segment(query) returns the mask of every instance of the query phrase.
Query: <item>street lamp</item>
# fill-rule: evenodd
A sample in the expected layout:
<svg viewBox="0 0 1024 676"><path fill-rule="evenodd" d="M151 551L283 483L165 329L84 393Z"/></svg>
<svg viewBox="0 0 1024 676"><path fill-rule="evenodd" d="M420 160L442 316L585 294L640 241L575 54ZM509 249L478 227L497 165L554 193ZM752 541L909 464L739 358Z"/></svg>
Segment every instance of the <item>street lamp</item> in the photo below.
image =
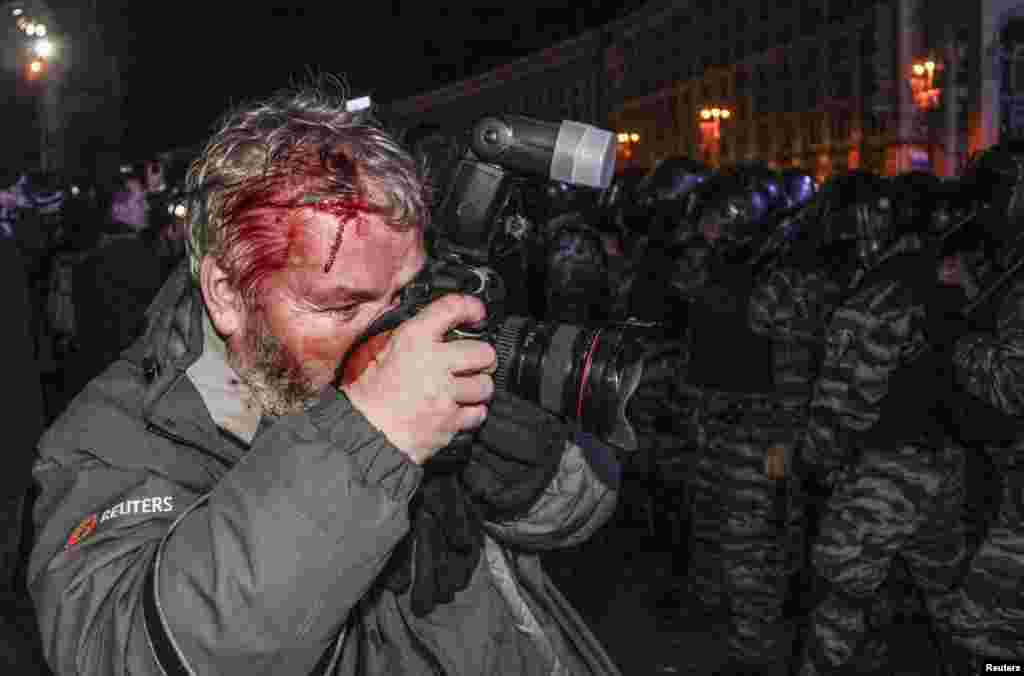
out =
<svg viewBox="0 0 1024 676"><path fill-rule="evenodd" d="M941 61L929 55L916 60L910 65L909 81L913 102L919 111L914 116L914 123L925 145L910 147L910 159L912 166L921 160L931 164L934 148L933 114L941 105L942 89L940 75L944 67Z"/></svg>
<svg viewBox="0 0 1024 676"><path fill-rule="evenodd" d="M53 15L45 0L17 0L8 3L0 0L0 5L9 12L9 20L23 37L18 43L19 68L25 68L21 75L29 86L26 90L37 109L40 138L40 165L43 170L49 169L55 153L59 153L58 144L60 139L54 134L60 126L57 119L59 95L53 77L60 77L60 63L58 59L59 42L51 37L51 26Z"/></svg>
<svg viewBox="0 0 1024 676"><path fill-rule="evenodd" d="M942 69L942 64L930 57L916 60L911 66L910 82L914 103L923 111L933 110L939 106L941 98L941 89L937 83L937 75Z"/></svg>
<svg viewBox="0 0 1024 676"><path fill-rule="evenodd" d="M709 162L715 163L721 152L721 122L731 118L732 112L728 107L720 105L703 107L699 112L701 139L701 147Z"/></svg>
<svg viewBox="0 0 1024 676"><path fill-rule="evenodd" d="M726 120L731 117L732 111L726 107L713 107L709 108L703 108L700 112L701 119L707 121L713 121Z"/></svg>
<svg viewBox="0 0 1024 676"><path fill-rule="evenodd" d="M619 132L616 136L618 143L618 151L624 161L630 161L633 157L634 148L640 139L640 135L636 132Z"/></svg>

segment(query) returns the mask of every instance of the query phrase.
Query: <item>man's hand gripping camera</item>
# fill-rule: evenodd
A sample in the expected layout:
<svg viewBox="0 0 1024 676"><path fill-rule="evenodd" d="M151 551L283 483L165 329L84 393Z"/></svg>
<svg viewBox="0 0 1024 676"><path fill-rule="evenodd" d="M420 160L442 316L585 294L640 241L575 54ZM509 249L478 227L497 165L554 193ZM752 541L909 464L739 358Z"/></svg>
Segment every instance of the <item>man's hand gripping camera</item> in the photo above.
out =
<svg viewBox="0 0 1024 676"><path fill-rule="evenodd" d="M398 306L378 318L349 352L339 370L338 385L347 385L357 379L387 344L392 331L436 300L448 294L455 293L471 295L481 300L487 308L487 319L477 325L456 328L449 332L445 340L469 339L485 341L495 345L495 328L502 318L505 289L501 277L490 268L466 264L457 254L447 253L431 259L417 277L402 290ZM463 462L468 459L474 435L468 432L458 433L452 443L433 458L434 462Z"/></svg>

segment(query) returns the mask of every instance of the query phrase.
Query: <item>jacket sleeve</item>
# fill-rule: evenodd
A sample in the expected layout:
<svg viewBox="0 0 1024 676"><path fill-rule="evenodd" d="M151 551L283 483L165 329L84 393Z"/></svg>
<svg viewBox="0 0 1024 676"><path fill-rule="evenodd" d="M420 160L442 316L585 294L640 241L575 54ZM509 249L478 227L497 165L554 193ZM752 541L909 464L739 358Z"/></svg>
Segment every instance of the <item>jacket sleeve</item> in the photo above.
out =
<svg viewBox="0 0 1024 676"><path fill-rule="evenodd" d="M408 529L407 503L422 474L342 396L327 393L312 411L283 418L255 441L245 456L204 493L147 469L120 470L91 452L81 451L64 458L44 457L35 470L42 489L36 515L40 536L32 555L30 582L48 661L58 675L164 675L157 658L168 674L311 673L355 604L374 581L391 550ZM153 440L140 433L120 443L135 443L142 452ZM153 511L154 498L170 510ZM182 448L181 463L195 458Z"/></svg>
<svg viewBox="0 0 1024 676"><path fill-rule="evenodd" d="M868 431L880 420L882 401L889 391L890 377L908 353L922 340L919 328L923 310L909 301L909 289L897 282L888 281L864 290L835 310L826 330L825 357L820 374L814 385L807 431L802 448L802 460L826 472L837 469L843 464L852 448L852 435Z"/></svg>
<svg viewBox="0 0 1024 676"><path fill-rule="evenodd" d="M837 289L822 275L801 272L795 268L774 269L754 286L750 301L748 315L750 328L756 333L778 341L822 342L823 330L828 318L828 308L833 304Z"/></svg>
<svg viewBox="0 0 1024 676"><path fill-rule="evenodd" d="M589 434L577 433L568 443L555 476L529 511L522 516L506 522L485 522L485 528L492 537L503 543L531 549L551 549L574 546L588 539L594 532L608 521L615 509L621 477L621 469L613 450Z"/></svg>
<svg viewBox="0 0 1024 676"><path fill-rule="evenodd" d="M969 392L1007 415L1016 416L1024 415L1024 284L1017 283L1000 309L1000 314L995 333L972 333L957 341L953 359L957 378Z"/></svg>

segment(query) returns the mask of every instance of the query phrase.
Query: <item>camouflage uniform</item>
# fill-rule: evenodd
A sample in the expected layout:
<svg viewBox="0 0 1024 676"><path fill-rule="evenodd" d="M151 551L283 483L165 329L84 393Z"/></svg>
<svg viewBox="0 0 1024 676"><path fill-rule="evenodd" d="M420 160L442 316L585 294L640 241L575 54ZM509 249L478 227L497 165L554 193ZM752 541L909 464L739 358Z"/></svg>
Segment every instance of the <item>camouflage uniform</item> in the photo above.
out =
<svg viewBox="0 0 1024 676"><path fill-rule="evenodd" d="M1002 436L1013 441L1009 443L986 443L1002 482L1002 501L997 518L971 562L950 619L954 642L976 655L1017 659L1024 658L1024 560L1024 437L1019 426L1019 417L1024 415L1024 282L1017 282L998 303L994 334L969 334L958 342L953 358L957 378L968 392L989 410L965 405L963 409L978 426L991 438ZM992 411L1008 416L1003 420L993 419ZM1000 426L1006 429L1000 434L992 434Z"/></svg>
<svg viewBox="0 0 1024 676"><path fill-rule="evenodd" d="M825 596L812 613L800 675L840 673L849 668L869 627L872 608L897 556L906 562L916 585L925 593L932 616L942 620L942 603L957 580L965 554L961 508L963 500L963 449L949 441L934 412L943 392L937 369L938 354L927 346L923 332L928 294L936 285L934 257L914 253L888 256L834 313L827 329L825 362L813 393L808 431L801 447L801 461L834 486L813 549L813 564L824 585ZM897 242L893 255L905 249Z"/></svg>
<svg viewBox="0 0 1024 676"><path fill-rule="evenodd" d="M704 451L697 471L699 513L717 518L719 524L697 529L698 540L712 555L719 554L729 613L728 654L735 664L763 664L776 661L785 654L784 633L780 625L790 578L802 557L803 516L800 488L788 466L782 479L770 476L766 470L766 450L776 445L788 459L797 432L806 421L811 385L818 366L825 321L839 288L820 272L792 265L768 272L752 290L747 311L750 330L771 341L768 356L772 379L772 392L750 395L716 392L705 392L703 409ZM718 563L704 552L705 566L697 555L694 562L699 584L713 578L708 568Z"/></svg>
<svg viewBox="0 0 1024 676"><path fill-rule="evenodd" d="M708 398L705 394L705 384L699 376L695 382L688 371L681 395L691 412L684 427L683 442L693 458L693 468L687 488L689 501L690 545L687 585L692 596L699 600L709 614L718 614L723 601L721 547L721 520L719 486L719 467L716 457L709 449L707 436ZM688 323L687 328L692 366L696 358L711 360L728 358L721 355L699 355L694 352L694 337L700 329L713 330L695 308L706 303L701 293L710 280L711 257L680 257L671 273L670 286L689 302L688 312L695 321Z"/></svg>
<svg viewBox="0 0 1024 676"><path fill-rule="evenodd" d="M701 390L686 384L688 361L677 373L676 389L673 393L672 410L680 412L673 420L672 435L661 434L652 439L648 451L652 453L660 490L659 505L672 521L674 547L672 561L673 573L679 580L658 604L676 614L688 595L681 581L687 577L687 551L683 541L688 535L683 529L684 525L692 526L693 484L700 430L696 423ZM707 279L706 257L695 254L687 244L671 250L653 245L648 238L641 238L633 248L629 268L625 271L618 308L619 318L629 317L666 323L673 334L686 338L689 309L697 291ZM709 605L718 605L718 592L706 597Z"/></svg>
<svg viewBox="0 0 1024 676"><path fill-rule="evenodd" d="M821 366L824 350L825 327L841 293L840 285L824 271L804 265L788 265L768 272L763 280L755 289L750 302L750 324L755 333L771 338L775 393L798 431L806 428L813 385ZM806 517L803 510L806 500L798 477L792 470L792 458L787 452L786 483L790 500L786 521L788 534L783 542L791 549L786 559L791 563L791 573L796 573L803 564L806 532Z"/></svg>
<svg viewBox="0 0 1024 676"><path fill-rule="evenodd" d="M727 653L733 664L770 666L785 657L782 608L798 545L793 540L800 517L793 482L774 480L765 471L770 447L792 447L799 420L804 419L814 358L807 339L823 305L821 277L794 272L770 275L761 285L755 285L750 266L717 261L711 277L701 287L692 310L690 384L699 390L699 402L695 409L698 453L693 483L693 537L691 579L695 595L711 607L724 601L729 623Z"/></svg>

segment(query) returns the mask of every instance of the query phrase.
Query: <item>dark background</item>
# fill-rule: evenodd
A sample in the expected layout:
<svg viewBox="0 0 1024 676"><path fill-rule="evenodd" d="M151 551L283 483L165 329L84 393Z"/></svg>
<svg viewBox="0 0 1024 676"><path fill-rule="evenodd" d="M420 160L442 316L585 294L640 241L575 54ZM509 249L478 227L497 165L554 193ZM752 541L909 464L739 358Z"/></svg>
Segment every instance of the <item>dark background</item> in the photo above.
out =
<svg viewBox="0 0 1024 676"><path fill-rule="evenodd" d="M491 69L626 14L644 4L643 0L463 3L453 4L391 0L275 3L180 0L174 3L109 2L97 1L97 9L109 47L117 56L121 70L127 152L137 157L202 140L216 119L233 103L265 95L315 72L343 75L356 94L370 93L379 104L420 93Z"/></svg>

